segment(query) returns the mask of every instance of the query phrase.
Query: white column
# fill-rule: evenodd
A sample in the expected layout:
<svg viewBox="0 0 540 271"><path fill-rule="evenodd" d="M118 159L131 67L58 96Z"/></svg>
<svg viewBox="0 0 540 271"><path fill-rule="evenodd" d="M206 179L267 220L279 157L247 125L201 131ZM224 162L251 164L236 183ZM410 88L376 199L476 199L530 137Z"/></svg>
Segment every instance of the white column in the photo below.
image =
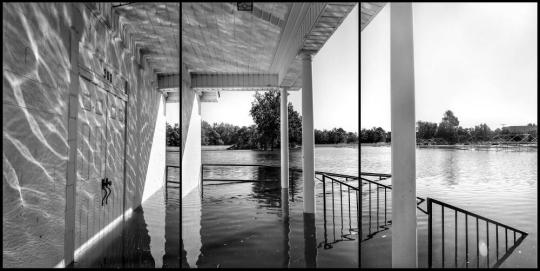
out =
<svg viewBox="0 0 540 271"><path fill-rule="evenodd" d="M289 142L288 137L288 105L287 98L288 92L286 88L281 88L281 103L280 107L281 115L281 149L281 189L289 189L289 153L288 148Z"/></svg>
<svg viewBox="0 0 540 271"><path fill-rule="evenodd" d="M314 138L313 111L312 77L311 55L310 52L302 52L302 102L302 141L303 163L303 175L304 183L303 187L304 191L304 213L309 213L314 214L315 210L314 197Z"/></svg>
<svg viewBox="0 0 540 271"><path fill-rule="evenodd" d="M63 266L72 266L75 259L75 238L76 204L77 167L78 125L79 95L80 91L79 82L79 42L82 35L83 23L80 12L73 4L71 7L71 19L72 23L69 28L70 38L70 80L68 102L68 127L67 142L69 147L66 176L66 191L64 243L64 258Z"/></svg>
<svg viewBox="0 0 540 271"><path fill-rule="evenodd" d="M391 127L392 135L391 142L392 196L392 268L417 268L417 236L416 203L415 154L415 104L414 81L413 32L412 3L391 3L391 117Z"/></svg>

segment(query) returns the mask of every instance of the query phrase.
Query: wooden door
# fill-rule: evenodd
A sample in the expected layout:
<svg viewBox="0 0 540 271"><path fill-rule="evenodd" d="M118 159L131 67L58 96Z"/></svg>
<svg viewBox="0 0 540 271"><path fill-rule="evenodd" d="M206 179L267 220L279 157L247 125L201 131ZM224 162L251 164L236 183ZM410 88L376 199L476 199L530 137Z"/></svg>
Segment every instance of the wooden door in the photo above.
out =
<svg viewBox="0 0 540 271"><path fill-rule="evenodd" d="M76 221L75 247L79 248L93 237L92 246L98 246L97 251L102 251L110 245L107 240L115 240L114 236L121 232L123 211L124 187L125 109L125 99L119 98L109 86L101 87L80 76L80 84L81 92L79 100L80 107L79 112L78 130L79 134L77 164ZM100 232L111 223L119 218L113 232L106 233ZM108 189L102 189L102 181L106 177L111 183ZM112 259L119 255L111 255L106 257ZM109 263L108 259L102 260Z"/></svg>

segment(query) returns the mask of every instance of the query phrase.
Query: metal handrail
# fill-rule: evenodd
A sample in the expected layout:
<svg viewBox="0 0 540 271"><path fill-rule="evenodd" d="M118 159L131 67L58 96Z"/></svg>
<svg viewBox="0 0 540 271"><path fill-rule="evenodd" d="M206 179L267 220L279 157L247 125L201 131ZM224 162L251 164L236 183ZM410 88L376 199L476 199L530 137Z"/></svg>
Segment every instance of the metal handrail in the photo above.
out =
<svg viewBox="0 0 540 271"><path fill-rule="evenodd" d="M315 173L322 176L322 179L318 179L323 183L323 205L324 235L324 241L317 246L319 247L324 243L324 249L331 249L333 244L343 241L354 241L354 238L348 237L354 232L359 232L360 226L360 189L349 185L343 182L329 176L323 173ZM331 181L332 193L332 220L335 230L335 211L334 202L335 204L334 195L334 183L339 184L339 190L340 204L341 216L340 214L342 229L343 231L343 186L347 186L348 203L347 208L349 220L349 234L345 234L341 233L340 239L336 240L334 231L334 242L328 242L327 229L327 220L326 197L326 181L327 177ZM351 222L351 189L356 196L356 200L357 228L353 228Z"/></svg>
<svg viewBox="0 0 540 271"><path fill-rule="evenodd" d="M489 268L489 223L496 225L496 262L492 267L497 268L507 259L514 250L526 237L528 233L485 217L452 205L428 197L427 200L428 224L428 267L433 268L433 208L432 204L437 204L441 206L441 215L442 221L441 225L442 231L442 267L444 268L445 247L444 244L445 240L444 233L445 224L444 223L444 207L454 211L455 238L454 239L455 260L454 261L455 267L458 267L457 258L457 251L458 221L457 216L458 212L465 214L465 239L466 244L465 253L466 257L465 262L466 267L469 267L469 259L468 232L469 228L468 217L470 216L476 219L476 238L477 250L476 254L477 268L480 268L479 237L479 220L485 221L486 226L485 230L487 238L487 265ZM505 254L499 259L499 226L505 229ZM508 230L513 231L513 238L514 244L508 249ZM516 240L516 232L520 234L520 238Z"/></svg>
<svg viewBox="0 0 540 271"><path fill-rule="evenodd" d="M384 187L386 189L392 189L391 185L386 185L379 183L375 181L360 177L360 179L369 183L375 184L378 186ZM361 173L361 175L372 176L378 177L383 176L389 178L392 176L389 174L368 173ZM416 196L417 200L417 207L418 209L426 214L427 214L427 211L420 208L419 205L425 201L427 199L421 198L423 197Z"/></svg>
<svg viewBox="0 0 540 271"><path fill-rule="evenodd" d="M180 182L174 181L169 181L168 178L168 171L169 167L174 168L180 168L180 166L170 165L166 165L165 168L165 177L166 183L175 183L180 184Z"/></svg>

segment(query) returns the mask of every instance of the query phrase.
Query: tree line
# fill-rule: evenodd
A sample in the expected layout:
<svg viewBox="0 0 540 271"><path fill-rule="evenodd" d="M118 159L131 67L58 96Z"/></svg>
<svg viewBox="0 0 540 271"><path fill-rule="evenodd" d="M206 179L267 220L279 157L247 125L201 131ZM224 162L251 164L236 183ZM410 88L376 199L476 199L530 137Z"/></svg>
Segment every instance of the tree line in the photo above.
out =
<svg viewBox="0 0 540 271"><path fill-rule="evenodd" d="M280 97L281 93L276 90L261 93L256 91L250 111L250 114L255 124L250 126L240 126L224 123L215 123L211 125L205 121L202 122L201 141L202 145L232 145L231 149L253 149L272 150L280 146ZM358 143L358 137L356 133L348 132L341 128L335 128L331 130L319 130L315 129L315 144L357 143ZM293 108L292 103L288 103L288 112L289 147L299 147L302 143L302 118L298 112Z"/></svg>
<svg viewBox="0 0 540 271"><path fill-rule="evenodd" d="M416 135L417 142L421 142L430 141L436 144L465 144L489 141L498 135L503 135L512 133L507 129L499 129L491 130L487 124L483 123L470 128L464 128L459 125L459 120L451 110L447 110L444 114L440 124L424 121L418 121ZM366 143L391 142L391 132L385 132L383 128L379 127L370 129L362 129L360 133L360 143ZM527 140L532 140L532 137L536 137L536 124L529 123L527 126L535 130ZM523 140L518 135L514 140Z"/></svg>

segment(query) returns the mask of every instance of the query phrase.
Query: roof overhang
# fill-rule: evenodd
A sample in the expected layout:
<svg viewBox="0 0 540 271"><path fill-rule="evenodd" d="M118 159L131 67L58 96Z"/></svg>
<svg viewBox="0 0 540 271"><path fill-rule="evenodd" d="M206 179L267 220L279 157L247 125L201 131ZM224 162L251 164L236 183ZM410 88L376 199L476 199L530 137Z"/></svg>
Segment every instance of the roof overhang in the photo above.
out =
<svg viewBox="0 0 540 271"><path fill-rule="evenodd" d="M315 54L320 50L357 3L267 3L253 2L253 11L238 11L236 3L182 3L182 62L186 67L191 78L191 87L202 93L235 90L265 90L279 88L285 88L298 91L301 87L301 61L299 54L306 51Z"/></svg>
<svg viewBox="0 0 540 271"><path fill-rule="evenodd" d="M361 31L365 30L364 29L382 9L386 3L387 2L361 2Z"/></svg>
<svg viewBox="0 0 540 271"><path fill-rule="evenodd" d="M179 93L179 87L170 85L166 88L163 88L163 78L178 78L180 73L179 58L179 42L180 28L179 23L180 7L179 3L169 2L156 3L150 2L115 2L111 3L92 3L86 4L100 13L104 20L113 30L119 41L123 43L125 48L129 49L139 64L145 63L156 75L158 79L158 90L166 93L167 102L172 102L180 96L172 93Z"/></svg>

